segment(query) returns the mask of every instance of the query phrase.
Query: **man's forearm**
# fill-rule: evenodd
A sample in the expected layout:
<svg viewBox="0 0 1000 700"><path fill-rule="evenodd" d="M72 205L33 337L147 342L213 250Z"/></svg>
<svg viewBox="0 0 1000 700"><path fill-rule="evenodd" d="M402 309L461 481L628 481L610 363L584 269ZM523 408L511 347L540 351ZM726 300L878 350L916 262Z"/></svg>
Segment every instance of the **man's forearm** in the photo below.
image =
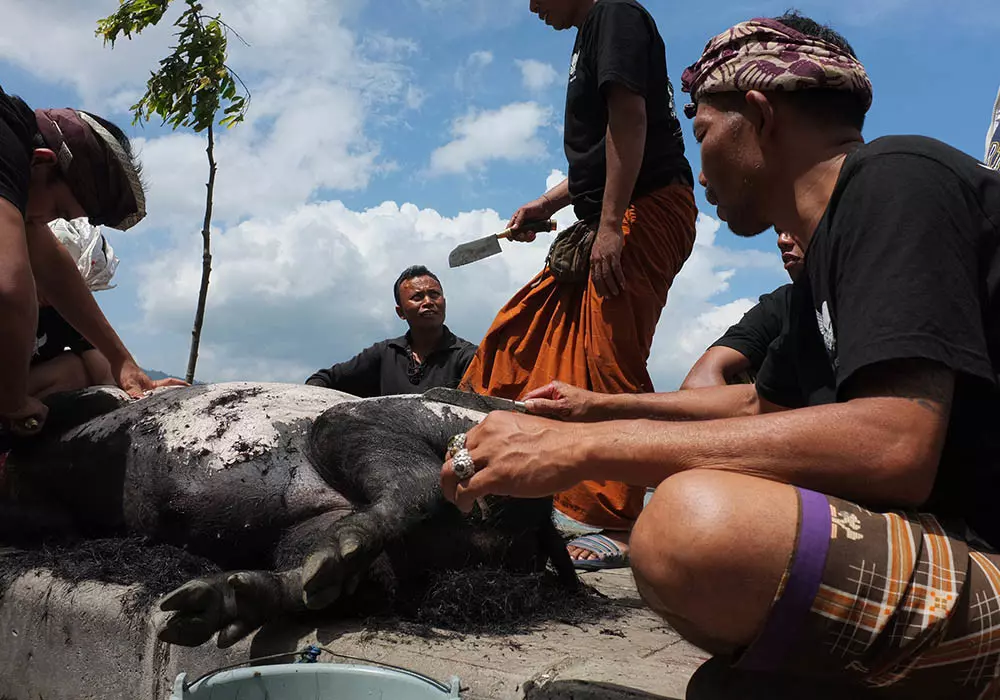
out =
<svg viewBox="0 0 1000 700"><path fill-rule="evenodd" d="M944 434L917 428L921 409L901 398L875 397L778 413L713 421L673 423L645 421L615 421L588 427L579 470L580 479L614 479L637 485L654 486L677 472L693 469L713 469L739 472L795 485L873 505L892 507L913 507L923 503L933 483Z"/></svg>
<svg viewBox="0 0 1000 700"><path fill-rule="evenodd" d="M643 159L647 128L645 102L641 96L629 92L623 87L613 86L608 100L609 120L606 136L606 178L601 217L601 227L619 228L632 197Z"/></svg>
<svg viewBox="0 0 1000 700"><path fill-rule="evenodd" d="M0 306L0 375L0 414L11 413L21 408L27 396L29 366L34 347L37 324L37 305L34 281L31 272L21 216L15 208L4 200L0 212Z"/></svg>
<svg viewBox="0 0 1000 700"><path fill-rule="evenodd" d="M756 415L762 412L756 388L751 385L733 385L701 388L675 392L634 394L599 394L596 399L599 403L599 416L605 420L632 420L643 419L665 421L699 421Z"/></svg>
<svg viewBox="0 0 1000 700"><path fill-rule="evenodd" d="M725 346L715 346L710 348L699 358L683 381L680 388L683 390L727 385L737 375L750 369L751 365L750 360L740 352Z"/></svg>
<svg viewBox="0 0 1000 700"><path fill-rule="evenodd" d="M568 177L542 195L542 199L548 202L552 208L553 212L558 211L571 204L571 197L568 184Z"/></svg>
<svg viewBox="0 0 1000 700"><path fill-rule="evenodd" d="M120 367L127 361L133 361L127 349L98 306L72 258L47 227L28 223L27 228L27 238L32 270L39 287L46 299L64 319L105 356L113 368Z"/></svg>

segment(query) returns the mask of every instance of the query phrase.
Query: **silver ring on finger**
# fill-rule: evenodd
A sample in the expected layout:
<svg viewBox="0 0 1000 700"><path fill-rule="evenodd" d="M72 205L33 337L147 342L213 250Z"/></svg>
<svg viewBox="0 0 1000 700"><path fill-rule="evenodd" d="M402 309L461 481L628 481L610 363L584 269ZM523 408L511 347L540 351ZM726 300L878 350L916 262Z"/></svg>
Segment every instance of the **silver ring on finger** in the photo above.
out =
<svg viewBox="0 0 1000 700"><path fill-rule="evenodd" d="M464 448L465 448L467 434L465 432L461 432L452 436L447 443L447 457L453 457L455 453Z"/></svg>
<svg viewBox="0 0 1000 700"><path fill-rule="evenodd" d="M469 450L463 447L455 452L452 458L453 469L457 477L460 481L464 481L472 477L477 471Z"/></svg>

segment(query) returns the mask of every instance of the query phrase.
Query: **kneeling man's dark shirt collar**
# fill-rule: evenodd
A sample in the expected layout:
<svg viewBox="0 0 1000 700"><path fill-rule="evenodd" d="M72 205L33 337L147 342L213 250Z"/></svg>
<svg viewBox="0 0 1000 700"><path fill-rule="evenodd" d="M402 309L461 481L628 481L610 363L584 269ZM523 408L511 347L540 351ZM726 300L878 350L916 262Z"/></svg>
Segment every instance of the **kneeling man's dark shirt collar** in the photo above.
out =
<svg viewBox="0 0 1000 700"><path fill-rule="evenodd" d="M331 388L365 398L386 395L420 393L434 387L457 387L476 351L476 346L455 335L445 325L441 344L421 363L415 363L410 352L410 334L376 343L350 360L316 372L305 382L310 385Z"/></svg>

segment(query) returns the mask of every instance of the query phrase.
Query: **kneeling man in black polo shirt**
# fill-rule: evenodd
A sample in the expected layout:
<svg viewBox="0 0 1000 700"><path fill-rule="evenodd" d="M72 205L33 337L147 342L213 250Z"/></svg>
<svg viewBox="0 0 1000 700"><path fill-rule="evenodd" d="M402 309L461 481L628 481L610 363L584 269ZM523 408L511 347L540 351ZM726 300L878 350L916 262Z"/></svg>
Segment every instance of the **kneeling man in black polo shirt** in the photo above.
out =
<svg viewBox="0 0 1000 700"><path fill-rule="evenodd" d="M445 325L446 301L439 278L424 266L411 266L400 274L393 286L397 315L409 325L406 335L377 343L349 360L318 371L307 380L306 384L334 389L365 398L398 394L420 393L434 387L456 387L476 352L476 346L453 334Z"/></svg>

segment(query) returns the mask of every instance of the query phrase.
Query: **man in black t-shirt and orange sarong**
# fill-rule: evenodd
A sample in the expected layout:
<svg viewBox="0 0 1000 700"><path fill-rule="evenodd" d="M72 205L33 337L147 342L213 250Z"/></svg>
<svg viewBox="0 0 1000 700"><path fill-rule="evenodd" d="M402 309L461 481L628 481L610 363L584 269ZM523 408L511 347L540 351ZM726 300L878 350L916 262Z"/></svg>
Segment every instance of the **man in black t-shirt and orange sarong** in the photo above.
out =
<svg viewBox="0 0 1000 700"><path fill-rule="evenodd" d="M559 283L547 268L529 282L498 312L461 384L463 389L516 400L554 380L603 393L637 393L654 391L646 365L656 326L671 284L694 247L696 214L691 169L685 157L681 131L674 109L663 41L649 12L635 0L532 0L531 10L556 30L577 28L577 37L570 62L564 133L569 178L514 213L509 226L516 227L529 220L546 219L571 203L578 218L594 233L589 277L578 283ZM568 546L576 567L587 569L627 566L628 534L642 508L645 488L624 483L610 474L598 481L585 481L555 496L556 519L567 531L583 534ZM535 234L526 234L519 240L532 240Z"/></svg>
<svg viewBox="0 0 1000 700"><path fill-rule="evenodd" d="M577 481L613 475L658 487L632 532L632 568L643 599L686 638L719 656L689 683L688 698L1000 698L1000 525L995 506L1000 476L1000 172L932 138L890 135L865 144L861 131L873 92L865 70L844 37L798 14L741 22L710 41L700 60L685 73L707 198L735 233L751 237L773 226L792 233L807 252L803 274L793 287L788 331L771 346L754 386L715 387L660 395L605 396L554 385L527 402L528 411L583 421L574 423L496 412L466 434L461 482L450 460L441 469L444 494L464 509L489 493L527 497L560 491Z"/></svg>

